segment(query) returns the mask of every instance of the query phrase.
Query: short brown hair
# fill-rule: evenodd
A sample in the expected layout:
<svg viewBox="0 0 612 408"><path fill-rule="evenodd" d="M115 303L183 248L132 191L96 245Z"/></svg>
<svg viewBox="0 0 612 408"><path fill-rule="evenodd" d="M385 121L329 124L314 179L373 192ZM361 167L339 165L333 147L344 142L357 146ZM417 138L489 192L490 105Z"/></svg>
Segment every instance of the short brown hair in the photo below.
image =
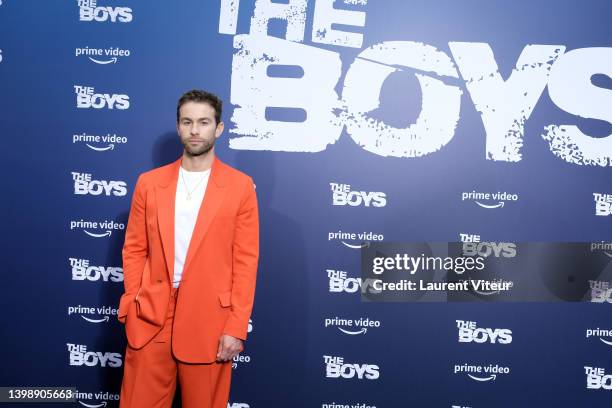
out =
<svg viewBox="0 0 612 408"><path fill-rule="evenodd" d="M180 116L180 109L182 105L188 102L195 102L206 103L210 105L215 111L215 116L216 124L220 123L221 119L222 111L222 102L220 98L213 94L203 90L197 90L193 89L183 94L180 98L178 102L177 109L177 123L179 122Z"/></svg>

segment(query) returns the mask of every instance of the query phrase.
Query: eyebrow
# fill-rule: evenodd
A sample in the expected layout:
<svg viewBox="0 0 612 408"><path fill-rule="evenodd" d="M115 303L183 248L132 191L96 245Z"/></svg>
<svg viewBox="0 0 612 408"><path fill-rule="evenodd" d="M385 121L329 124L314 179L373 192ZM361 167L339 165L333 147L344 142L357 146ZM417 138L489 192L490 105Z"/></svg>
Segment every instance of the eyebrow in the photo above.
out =
<svg viewBox="0 0 612 408"><path fill-rule="evenodd" d="M213 118L207 117L201 117L197 119L194 120L200 121L205 120L213 120ZM188 120L193 121L194 119L188 117L180 117L179 121L180 120Z"/></svg>

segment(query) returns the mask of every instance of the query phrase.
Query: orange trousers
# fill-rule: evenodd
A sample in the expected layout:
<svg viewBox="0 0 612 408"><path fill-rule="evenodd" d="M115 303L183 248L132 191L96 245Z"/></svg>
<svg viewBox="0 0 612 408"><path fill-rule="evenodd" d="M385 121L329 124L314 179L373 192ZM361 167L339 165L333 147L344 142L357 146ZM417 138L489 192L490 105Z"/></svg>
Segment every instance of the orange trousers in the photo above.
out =
<svg viewBox="0 0 612 408"><path fill-rule="evenodd" d="M171 408L177 384L177 373L181 391L182 408L226 408L228 402L231 378L232 362L204 364L185 363L178 360L172 354L171 345L172 327L178 291L177 287L172 289L166 321L162 329L147 345L140 349L133 349L128 345L125 352L124 372L120 398L120 408Z"/></svg>

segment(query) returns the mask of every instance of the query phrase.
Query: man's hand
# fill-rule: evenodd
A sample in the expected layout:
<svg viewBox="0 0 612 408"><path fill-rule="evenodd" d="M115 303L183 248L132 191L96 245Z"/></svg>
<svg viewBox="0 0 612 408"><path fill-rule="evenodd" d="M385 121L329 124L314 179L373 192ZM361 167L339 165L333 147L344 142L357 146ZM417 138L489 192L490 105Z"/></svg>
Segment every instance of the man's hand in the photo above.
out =
<svg viewBox="0 0 612 408"><path fill-rule="evenodd" d="M218 350L216 358L217 358L217 362L221 362L230 361L244 349L242 340L226 334L224 334L220 337Z"/></svg>

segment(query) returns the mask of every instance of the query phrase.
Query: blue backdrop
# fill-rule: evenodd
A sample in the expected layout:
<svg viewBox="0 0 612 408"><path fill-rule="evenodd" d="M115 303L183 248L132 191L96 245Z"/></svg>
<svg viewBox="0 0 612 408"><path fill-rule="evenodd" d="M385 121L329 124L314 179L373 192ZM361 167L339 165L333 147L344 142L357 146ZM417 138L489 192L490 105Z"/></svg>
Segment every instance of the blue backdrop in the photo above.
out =
<svg viewBox="0 0 612 408"><path fill-rule="evenodd" d="M260 206L261 250L255 306L246 350L235 360L230 407L566 407L609 406L612 399L612 360L611 277L592 281L599 294L586 303L455 303L364 303L359 299L360 249L364 242L451 241L515 242L520 241L610 241L612 192L612 52L609 1L513 1L289 0L282 2L246 0L154 2L138 0L0 1L0 133L3 137L2 160L4 274L1 386L77 386L80 406L117 406L126 344L123 326L115 318L122 287L121 250L131 197L138 174L176 159L182 150L174 127L177 98L192 88L207 89L223 98L226 131L215 147L218 157L254 177ZM485 337L486 329L510 332L509 343ZM479 341L462 341L461 328L480 334Z"/></svg>

